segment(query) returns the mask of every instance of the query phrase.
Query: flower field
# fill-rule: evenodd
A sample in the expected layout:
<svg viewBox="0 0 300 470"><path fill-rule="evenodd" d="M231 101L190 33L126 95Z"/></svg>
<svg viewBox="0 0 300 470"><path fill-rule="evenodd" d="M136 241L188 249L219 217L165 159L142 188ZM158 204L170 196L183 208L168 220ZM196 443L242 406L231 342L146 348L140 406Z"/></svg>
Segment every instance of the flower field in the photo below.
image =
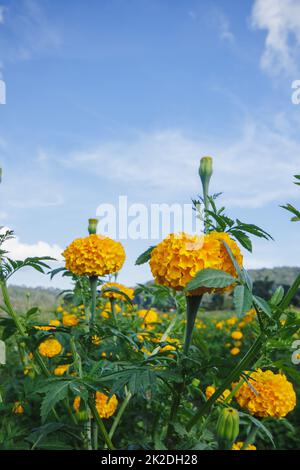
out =
<svg viewBox="0 0 300 470"><path fill-rule="evenodd" d="M27 258L21 261L11 259L5 248L5 242L15 235L10 231L1 234L1 264L0 281L2 296L0 323L1 344L6 348L6 359L0 366L0 449L5 450L137 450L254 450L299 448L299 405L300 375L298 363L300 313L293 305L293 299L299 289L300 274L288 290L278 287L269 299L253 294L253 283L244 266L243 253L251 250L251 237L272 238L270 234L256 225L234 220L227 216L224 208L218 209L218 196L209 194L209 183L212 176L212 158L203 157L200 164L199 172L203 193L195 203L195 213L203 217L204 231L196 235L185 233L171 234L140 255L136 261L137 265L149 263L153 278L151 282L133 287L118 283L117 274L122 268L126 255L122 243L97 233L97 219L89 219L88 236L71 241L62 254L66 265L53 269L53 259L46 257ZM65 276L73 287L60 295L58 307L41 318L39 306L17 310L9 296L8 283L17 271L24 268L36 269L41 275ZM234 311L208 311L202 306L203 295L232 295ZM292 213L294 222L300 218L298 210L289 204L283 207Z"/></svg>

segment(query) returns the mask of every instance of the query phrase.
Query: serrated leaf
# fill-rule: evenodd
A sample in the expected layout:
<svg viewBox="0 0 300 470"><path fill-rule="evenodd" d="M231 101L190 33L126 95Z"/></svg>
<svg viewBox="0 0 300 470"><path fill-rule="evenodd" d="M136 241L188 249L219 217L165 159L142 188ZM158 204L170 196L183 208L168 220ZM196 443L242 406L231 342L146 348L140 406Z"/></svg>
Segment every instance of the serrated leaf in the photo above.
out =
<svg viewBox="0 0 300 470"><path fill-rule="evenodd" d="M237 279L232 276L226 272L220 270L208 268L198 271L195 276L187 285L186 290L191 291L201 287L214 288L223 288L233 284L237 282Z"/></svg>
<svg viewBox="0 0 300 470"><path fill-rule="evenodd" d="M258 309L260 311L264 313L270 318L272 318L272 312L270 306L267 301L262 298L258 296L253 296L253 301L256 306Z"/></svg>
<svg viewBox="0 0 300 470"><path fill-rule="evenodd" d="M60 381L49 386L48 391L42 401L41 406L41 418L43 423L45 422L50 412L55 406L58 402L66 398L67 396L70 383L69 381Z"/></svg>
<svg viewBox="0 0 300 470"><path fill-rule="evenodd" d="M248 288L246 286L242 285L240 286L236 286L234 290L234 294L233 299L236 313L238 317L241 317L242 315L250 310L252 305L252 295Z"/></svg>

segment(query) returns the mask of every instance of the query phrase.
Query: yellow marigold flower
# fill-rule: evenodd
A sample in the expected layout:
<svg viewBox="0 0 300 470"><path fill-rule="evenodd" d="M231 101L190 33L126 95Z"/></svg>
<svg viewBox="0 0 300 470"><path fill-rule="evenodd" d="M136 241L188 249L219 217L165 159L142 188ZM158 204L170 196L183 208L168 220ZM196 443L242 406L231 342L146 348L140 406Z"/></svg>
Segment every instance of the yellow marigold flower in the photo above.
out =
<svg viewBox="0 0 300 470"><path fill-rule="evenodd" d="M40 344L38 348L40 354L43 356L51 358L55 356L60 354L62 350L62 346L59 341L54 338L51 338L47 339L41 343Z"/></svg>
<svg viewBox="0 0 300 470"><path fill-rule="evenodd" d="M236 324L238 319L236 318L238 317L233 316L235 317L232 317L226 320L226 324L230 326L232 326Z"/></svg>
<svg viewBox="0 0 300 470"><path fill-rule="evenodd" d="M239 354L240 353L240 349L237 347L233 347L230 351L231 355L235 356Z"/></svg>
<svg viewBox="0 0 300 470"><path fill-rule="evenodd" d="M75 314L65 314L62 319L63 325L66 326L70 327L75 326L78 324L79 320Z"/></svg>
<svg viewBox="0 0 300 470"><path fill-rule="evenodd" d="M184 289L188 282L195 276L197 272L206 268L220 269L229 273L233 276L238 277L229 255L223 243L224 240L231 249L240 266L242 266L242 255L235 241L231 239L227 233L212 232L208 234L200 236L193 236L185 233L177 234L171 234L155 247L151 253L150 266L153 275L157 283L163 285L179 290ZM226 291L231 290L231 286L221 289L216 289L204 288L193 290L192 295L215 291Z"/></svg>
<svg viewBox="0 0 300 470"><path fill-rule="evenodd" d="M231 450L241 450L244 444L245 443L240 441L235 443L234 443ZM249 444L244 450L250 451L254 451L257 450L256 446L252 444Z"/></svg>
<svg viewBox="0 0 300 470"><path fill-rule="evenodd" d="M56 311L59 313L63 312L63 307L62 306L58 306Z"/></svg>
<svg viewBox="0 0 300 470"><path fill-rule="evenodd" d="M102 292L103 290L111 288L118 289L121 291L120 293L116 292L108 291L110 292L103 292L102 296L105 298L113 298L119 300L127 300L121 292L125 293L130 299L131 301L134 297L134 289L130 288L118 283L114 282L108 282L102 286Z"/></svg>
<svg viewBox="0 0 300 470"><path fill-rule="evenodd" d="M78 412L80 408L81 398L80 396L76 396L74 399L73 404L73 408L77 414L77 412Z"/></svg>
<svg viewBox="0 0 300 470"><path fill-rule="evenodd" d="M92 343L97 346L100 344L101 340L101 338L97 335L93 335L91 338Z"/></svg>
<svg viewBox="0 0 300 470"><path fill-rule="evenodd" d="M14 403L13 408L13 413L18 414L23 414L25 410L20 401L18 401Z"/></svg>
<svg viewBox="0 0 300 470"><path fill-rule="evenodd" d="M125 260L125 252L121 243L115 241L108 237L95 234L92 234L87 237L75 239L65 250L63 253L66 261L66 268L73 273L78 275L97 276L101 276L112 273L118 272L121 268Z"/></svg>
<svg viewBox="0 0 300 470"><path fill-rule="evenodd" d="M243 338L243 333L239 331L233 331L231 334L231 338L235 340L239 340Z"/></svg>
<svg viewBox="0 0 300 470"><path fill-rule="evenodd" d="M97 390L95 400L96 408L100 417L103 419L104 418L108 418L114 414L116 410L118 405L118 401L116 396L115 394L110 397L98 391Z"/></svg>
<svg viewBox="0 0 300 470"><path fill-rule="evenodd" d="M215 393L216 389L214 386L211 385L206 387L205 394L207 400ZM226 389L221 396L222 397L219 397L217 401L222 401L227 398L230 393L231 393L229 389Z"/></svg>
<svg viewBox="0 0 300 470"><path fill-rule="evenodd" d="M156 323L160 320L156 311L152 309L146 310L147 309L142 309L137 311L137 313L139 317L144 319L144 323L147 325L152 323Z"/></svg>
<svg viewBox="0 0 300 470"><path fill-rule="evenodd" d="M274 417L279 418L284 417L296 407L296 395L292 384L287 379L285 375L280 373L276 374L269 370L263 371L261 369L257 369L248 380L251 386L246 382L237 390L235 396L237 401L241 407L246 409L252 414L261 417Z"/></svg>
<svg viewBox="0 0 300 470"><path fill-rule="evenodd" d="M104 318L108 318L111 316L109 315L111 312L111 304L110 302L106 302L104 306L102 313L101 311L101 316ZM121 309L120 305L116 304L115 303L114 308L115 313L120 313L122 309Z"/></svg>
<svg viewBox="0 0 300 470"><path fill-rule="evenodd" d="M216 326L217 329L222 329L224 325L224 321L221 321L217 322L215 326Z"/></svg>
<svg viewBox="0 0 300 470"><path fill-rule="evenodd" d="M205 392L206 399L208 399L214 394L216 390L214 386L207 386Z"/></svg>
<svg viewBox="0 0 300 470"><path fill-rule="evenodd" d="M58 326L60 325L60 321L56 319L54 319L50 321L49 324L49 325L54 326Z"/></svg>
<svg viewBox="0 0 300 470"><path fill-rule="evenodd" d="M67 372L70 367L70 364L66 364L62 365L58 365L54 370L54 375L58 376L62 376L65 372Z"/></svg>

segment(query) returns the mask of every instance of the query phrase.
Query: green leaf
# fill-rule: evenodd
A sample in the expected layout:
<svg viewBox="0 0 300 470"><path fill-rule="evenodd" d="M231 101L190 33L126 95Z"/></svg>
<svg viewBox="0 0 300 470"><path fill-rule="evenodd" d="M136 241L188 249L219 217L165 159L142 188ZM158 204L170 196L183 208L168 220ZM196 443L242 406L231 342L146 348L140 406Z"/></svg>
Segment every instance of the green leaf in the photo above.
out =
<svg viewBox="0 0 300 470"><path fill-rule="evenodd" d="M235 287L234 291L234 295L233 299L236 313L238 317L241 317L242 315L250 310L252 305L252 295L248 288L244 285L240 285Z"/></svg>
<svg viewBox="0 0 300 470"><path fill-rule="evenodd" d="M270 318L272 318L272 312L270 306L267 301L262 298L258 296L253 296L253 303L255 304L259 311L263 312L264 313Z"/></svg>
<svg viewBox="0 0 300 470"><path fill-rule="evenodd" d="M229 231L240 243L242 246L250 252L252 252L252 243L249 237L243 232L239 230L233 229Z"/></svg>
<svg viewBox="0 0 300 470"><path fill-rule="evenodd" d="M46 421L47 417L54 406L60 401L67 397L70 381L59 381L58 383L48 384L48 390L45 396L42 401L41 406L41 418L43 423Z"/></svg>
<svg viewBox="0 0 300 470"><path fill-rule="evenodd" d="M223 242L223 243L230 257L235 269L237 274L240 281L244 281L245 280L241 269L228 244L224 241Z"/></svg>
<svg viewBox="0 0 300 470"><path fill-rule="evenodd" d="M201 287L214 288L223 288L231 285L236 283L237 279L232 276L224 271L215 269L208 268L198 271L195 276L187 285L186 290L191 291Z"/></svg>
<svg viewBox="0 0 300 470"><path fill-rule="evenodd" d="M140 265L144 264L150 260L152 251L155 247L156 246L151 246L136 259L135 264L136 265Z"/></svg>
<svg viewBox="0 0 300 470"><path fill-rule="evenodd" d="M126 293L121 290L117 288L111 287L100 290L102 295L103 294L107 292L111 292L118 293L125 298L128 302L132 304L132 301Z"/></svg>
<svg viewBox="0 0 300 470"><path fill-rule="evenodd" d="M282 300L284 296L284 288L281 286L279 286L276 290L272 296L270 300L270 303L275 306L279 305L279 304Z"/></svg>

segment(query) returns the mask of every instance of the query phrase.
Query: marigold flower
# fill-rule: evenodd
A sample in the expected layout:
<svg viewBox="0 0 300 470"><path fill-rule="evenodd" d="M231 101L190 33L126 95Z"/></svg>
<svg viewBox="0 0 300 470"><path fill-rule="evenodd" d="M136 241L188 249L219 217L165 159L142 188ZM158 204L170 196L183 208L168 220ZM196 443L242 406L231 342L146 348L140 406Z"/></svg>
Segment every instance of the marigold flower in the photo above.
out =
<svg viewBox="0 0 300 470"><path fill-rule="evenodd" d="M285 375L280 373L276 374L269 370L263 371L258 368L255 372L251 373L251 377L248 379L249 383L244 382L242 386L236 391L235 396L237 401L241 407L246 409L252 414L261 417L272 417L279 418L284 417L296 407L296 395L292 384L287 379Z"/></svg>
<svg viewBox="0 0 300 470"><path fill-rule="evenodd" d="M231 355L235 356L239 354L240 353L240 349L237 347L233 347L230 351Z"/></svg>
<svg viewBox="0 0 300 470"><path fill-rule="evenodd" d="M125 293L129 298L131 301L134 297L134 289L130 288L118 283L114 282L108 282L102 286L102 292L103 292L102 296L105 298L111 298L119 300L126 300L126 299L122 293L122 292ZM121 291L120 293L111 291L105 292L103 291L110 288L118 289Z"/></svg>
<svg viewBox="0 0 300 470"><path fill-rule="evenodd" d="M216 389L214 386L211 385L206 387L205 394L207 400L215 393ZM217 401L222 401L226 399L230 393L231 393L229 389L225 389L222 395L218 399Z"/></svg>
<svg viewBox="0 0 300 470"><path fill-rule="evenodd" d="M72 327L77 325L79 321L78 317L74 314L64 314L62 320L64 326Z"/></svg>
<svg viewBox="0 0 300 470"><path fill-rule="evenodd" d="M63 253L66 261L66 268L73 273L78 275L97 276L101 276L112 273L115 273L120 270L125 260L125 253L122 244L107 237L95 234L92 234L87 237L75 239L65 250Z"/></svg>
<svg viewBox="0 0 300 470"><path fill-rule="evenodd" d="M79 395L75 397L73 403L73 409L75 410L76 414L79 410L80 408L81 398Z"/></svg>
<svg viewBox="0 0 300 470"><path fill-rule="evenodd" d="M62 350L62 346L59 341L54 338L48 338L39 345L38 349L40 354L43 356L51 358L55 356L60 354Z"/></svg>
<svg viewBox="0 0 300 470"><path fill-rule="evenodd" d="M101 342L101 338L97 335L93 335L91 338L92 344L96 345L97 347Z"/></svg>
<svg viewBox="0 0 300 470"><path fill-rule="evenodd" d="M49 324L49 325L54 326L58 326L60 325L60 321L56 319L54 319L50 321Z"/></svg>
<svg viewBox="0 0 300 470"><path fill-rule="evenodd" d="M25 410L20 401L18 401L14 403L12 411L14 412L12 413L19 414L23 414Z"/></svg>
<svg viewBox="0 0 300 470"><path fill-rule="evenodd" d="M59 376L60 376L64 375L65 371L66 373L70 367L70 364L64 364L62 365L58 365L54 370L54 375Z"/></svg>
<svg viewBox="0 0 300 470"><path fill-rule="evenodd" d="M108 418L114 414L117 408L118 404L118 400L115 394L110 397L98 391L96 393L95 402L96 408L100 417L103 418L107 419Z"/></svg>
<svg viewBox="0 0 300 470"><path fill-rule="evenodd" d="M239 340L243 338L243 333L239 331L233 331L231 334L231 338L235 340Z"/></svg>
<svg viewBox="0 0 300 470"><path fill-rule="evenodd" d="M160 320L156 311L152 309L146 310L148 309L140 309L142 310L138 310L137 315L141 318L143 318L145 325L148 325L152 323L156 323Z"/></svg>
<svg viewBox="0 0 300 470"><path fill-rule="evenodd" d="M155 247L151 253L150 266L153 275L157 283L163 285L179 290L183 290L191 279L195 276L197 272L206 268L220 269L227 272L237 278L237 274L230 257L223 243L224 240L231 249L239 265L242 266L242 255L235 241L231 239L227 233L212 232L208 234L200 236L193 236L185 233L177 234L171 234ZM231 286L222 289L200 288L192 292L191 295L198 295L207 292L218 291L222 292L231 290Z"/></svg>
<svg viewBox="0 0 300 470"><path fill-rule="evenodd" d="M232 449L230 450L241 450L244 444L244 442L238 441L232 445ZM252 444L248 444L248 446L244 449L242 450L253 451L257 450L256 446Z"/></svg>

